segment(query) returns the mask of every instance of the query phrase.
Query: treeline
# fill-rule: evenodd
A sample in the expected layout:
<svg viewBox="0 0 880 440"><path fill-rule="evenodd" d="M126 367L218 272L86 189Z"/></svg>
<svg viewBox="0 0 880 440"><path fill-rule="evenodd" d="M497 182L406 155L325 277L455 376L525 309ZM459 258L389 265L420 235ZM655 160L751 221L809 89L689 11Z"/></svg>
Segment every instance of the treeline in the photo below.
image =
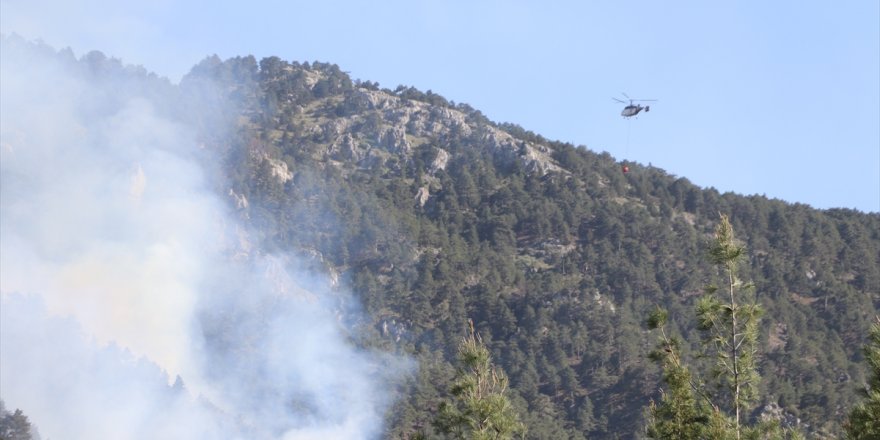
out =
<svg viewBox="0 0 880 440"><path fill-rule="evenodd" d="M405 438L414 428L431 430L430 419L448 383L457 345L471 318L498 363L509 374L513 404L521 410L531 438L610 438L633 435L644 426L643 402L658 398L659 368L646 359L653 347L642 320L659 303L674 317L688 316L713 268L705 260L705 247L721 213L726 214L750 251L742 276L756 283L756 299L767 311L757 331L757 366L764 376L760 397L742 417L754 420L764 409L780 407L787 420L798 420L806 432L836 434L865 377L860 348L878 305L880 230L879 216L847 210L820 211L804 205L703 189L654 167L630 164L632 172L624 176L611 155L544 139L513 124L491 124L463 106L400 86L395 92L340 79L336 66L318 65L316 77L334 91L328 95L306 81L317 65L263 68L249 61L250 74L232 81L253 86L249 93L262 108L242 107L251 118L239 125L239 140L226 159L234 188L252 201L249 218L266 233L265 244L286 249L317 249L358 293L374 323L374 338L387 348L415 354L422 365L419 376L406 386L390 420L389 436ZM459 112L470 129L458 127L448 113L436 112L424 123L439 127L433 137L404 125L412 149L390 153L381 136L411 99ZM543 145L564 172L528 172L521 163L499 155L487 143L487 127L502 130L522 142ZM332 150L344 135L380 159L372 161L341 160ZM359 90L379 91L387 100L383 108L352 107L339 112ZM675 319L668 330L685 338L684 353L699 349L696 327L686 319ZM250 152L257 149L285 163L294 177L282 183ZM450 157L442 170L428 167L443 151ZM217 65L226 71L236 71L237 58ZM335 132L317 131L335 120L340 124ZM422 205L415 198L423 188L430 194Z"/></svg>
<svg viewBox="0 0 880 440"><path fill-rule="evenodd" d="M659 168L631 163L628 175L611 155L546 139L513 124L494 124L475 109L412 88L382 89L377 84L354 81L336 65L241 57L225 60L213 56L198 64L179 86L168 86L160 79L145 79L163 93L175 94L180 105L168 110L198 128L208 162L213 163L218 194L232 194L249 202L237 208L243 220L261 233L262 248L321 254L326 270L337 274L356 292L370 319L360 343L409 354L419 361L419 372L400 385L398 402L388 416L388 438L442 437L433 420L453 385L459 344L468 335L469 321L509 380L508 398L533 439L629 438L646 434L648 401L662 402L663 368L648 358L657 341L643 321L659 304L668 315L664 330L681 338L681 354L688 358L701 350L700 330L690 317L705 285L718 274L705 252L722 213L749 251L740 269L742 278L755 282L755 300L765 312L755 332L756 369L762 377L755 400L742 409L742 419L749 422L771 413L812 436L838 435L867 378L862 347L880 303L880 215L840 209L820 211L804 205L702 189ZM561 168L542 172L526 165L537 157ZM697 359L694 370L708 371L709 366Z"/></svg>

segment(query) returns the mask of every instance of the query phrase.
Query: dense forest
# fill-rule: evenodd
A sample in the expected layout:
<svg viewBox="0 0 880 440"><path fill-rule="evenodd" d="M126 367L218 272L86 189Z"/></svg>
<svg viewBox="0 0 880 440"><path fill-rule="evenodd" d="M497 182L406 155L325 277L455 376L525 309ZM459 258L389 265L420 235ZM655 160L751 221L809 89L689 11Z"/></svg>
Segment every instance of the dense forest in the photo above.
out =
<svg viewBox="0 0 880 440"><path fill-rule="evenodd" d="M124 73L128 79L119 88L172 98L177 104L161 110L196 127L215 190L254 233L248 238L264 252L285 251L311 256L316 268L355 293L367 316L352 342L413 357L419 369L398 382L396 402L387 416L386 438L442 437L433 424L439 404L449 395L459 343L468 335L469 321L510 381L509 397L531 439L604 439L644 437L648 404L658 398L662 371L648 356L657 344L644 319L659 306L668 311L667 331L686 341L681 351L702 369L709 361L697 357L700 337L692 319L696 299L719 274L705 255L721 214L727 216L748 253L740 276L755 283L755 298L765 311L758 333L757 368L763 378L747 418L775 417L815 438L833 438L844 432L842 423L867 380L862 349L880 304L880 215L843 209L819 210L805 205L702 188L658 168L615 158L587 147L546 139L515 124L493 122L467 104L451 102L436 93L399 85L393 91L368 81L353 80L335 64L240 57L222 60L215 56L201 62L177 85L94 52L72 62L87 76ZM211 102L213 111L191 111ZM718 173L732 172L717 164Z"/></svg>
<svg viewBox="0 0 880 440"><path fill-rule="evenodd" d="M362 300L374 324L375 341L418 356L421 373L401 391L402 399L389 417L389 437L405 437L414 431L431 429L432 410L446 388L456 347L470 318L507 374L531 438L626 438L641 430L644 406L657 391L658 371L645 357L652 346L642 320L659 303L686 325L693 297L712 274L704 250L719 213L727 214L751 253L745 275L756 283L757 296L767 310L761 331L762 398L755 415L778 406L811 433L836 433L864 378L860 349L880 301L880 216L845 210L820 211L803 205L701 189L660 169L629 162L631 173L621 174L620 163L609 155L546 139L512 124L496 124L465 104L453 104L439 95L410 88L380 89L373 83L355 83L335 65L243 57L227 60L209 59L196 66L180 87L205 81L220 84L239 108L235 136L214 148L224 156L233 194L248 202L243 212L264 234L265 245L289 249L310 249L321 253L329 270L341 275ZM692 342L693 327L673 329Z"/></svg>

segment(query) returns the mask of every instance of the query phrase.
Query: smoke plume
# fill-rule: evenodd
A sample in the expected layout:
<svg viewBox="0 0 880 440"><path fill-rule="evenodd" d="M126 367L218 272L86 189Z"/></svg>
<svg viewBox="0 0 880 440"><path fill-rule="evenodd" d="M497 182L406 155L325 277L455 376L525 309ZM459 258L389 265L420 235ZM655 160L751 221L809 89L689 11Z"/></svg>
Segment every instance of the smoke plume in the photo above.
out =
<svg viewBox="0 0 880 440"><path fill-rule="evenodd" d="M77 60L70 51L56 51L4 36L0 77L0 378L0 395L9 408L22 408L45 437L70 439L211 438L357 439L378 437L389 400L387 385L390 376L405 369L402 359L354 348L347 323L356 309L350 297L323 277L309 272L291 255L269 255L243 245L249 234L234 218L206 171L211 153L200 148L193 129L171 116L180 98L175 86L95 52Z"/></svg>

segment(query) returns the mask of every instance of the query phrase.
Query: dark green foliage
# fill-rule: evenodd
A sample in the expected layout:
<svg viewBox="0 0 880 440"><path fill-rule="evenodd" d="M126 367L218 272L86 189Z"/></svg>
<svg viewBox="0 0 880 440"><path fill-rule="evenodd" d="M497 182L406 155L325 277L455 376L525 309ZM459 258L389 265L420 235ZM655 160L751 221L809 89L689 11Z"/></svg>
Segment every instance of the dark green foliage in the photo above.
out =
<svg viewBox="0 0 880 440"><path fill-rule="evenodd" d="M665 326L668 314L665 310L658 309L650 314L647 323L650 330L660 329L661 341L655 350L650 353L649 357L662 366L662 378L667 387L661 390L659 404L652 401L649 410L647 434L650 439L698 439L706 437L704 433L708 430L710 407L697 399L702 397L696 395L690 370L680 359L680 344L678 340L667 335Z"/></svg>
<svg viewBox="0 0 880 440"><path fill-rule="evenodd" d="M411 354L420 363L419 376L402 386L387 429L389 438L407 438L416 431L436 435L430 426L443 390L449 389L458 346L470 316L497 365L510 375L509 398L529 427L528 438L633 438L645 424L644 401L664 402L656 391L665 373L644 358L654 349L639 323L659 304L668 312L665 328L680 339L680 354L686 358L700 348L698 327L689 317L702 286L719 273L704 257L703 245L722 211L751 251L739 259L740 276L756 283L755 299L766 311L757 327L755 363L763 378L757 408L773 402L820 433L841 434L844 411L858 400L854 384L865 381L860 349L880 302L880 215L844 210L820 210L757 196L746 197L702 188L654 167L632 163L626 176L611 155L548 140L513 124L495 124L466 104L453 104L439 95L401 86L393 93L362 82L359 86L335 65L242 57L225 60L210 56L177 85L136 73L119 87L169 96L180 105L157 109L195 127L211 182L264 249L303 254L316 270L331 273L354 290L363 305L373 347ZM100 75L118 63L95 56L78 63L84 75ZM727 313L716 303L706 303L706 316ZM247 207L237 207L230 192L249 201ZM707 429L724 425L722 418L710 417ZM291 179L279 179L278 170L285 167ZM743 414L750 423L758 414ZM701 363L688 371L704 371Z"/></svg>
<svg viewBox="0 0 880 440"><path fill-rule="evenodd" d="M646 322L647 326L649 330L653 330L664 327L666 323L668 318L668 311L658 308L650 314Z"/></svg>
<svg viewBox="0 0 880 440"><path fill-rule="evenodd" d="M399 87L392 93L362 83L359 88L334 66L267 59L256 75L240 67L242 77L228 80L240 107L232 142L208 146L221 156L230 179L217 188L225 195L230 187L252 203L242 214L263 233L264 247L322 255L324 266L350 282L382 338L381 346L417 354L428 377L410 384L395 409L389 436L405 437L414 432L432 432L427 423L448 380L440 372L450 371L470 316L495 360L510 376L511 401L520 408L531 438L630 438L645 421L640 402L663 399L653 392L662 378L657 366L642 361L652 348L642 337L639 322L658 303L670 312L669 332L684 337L683 354L699 348L696 324L676 324L674 318L692 310L693 298L717 271L704 259L703 238L712 231L718 212L726 212L752 252L738 261L742 277L753 280L766 317L757 327L757 368L766 377L758 407L775 402L819 431L840 432L838 407L856 399L850 383L861 376L857 349L880 302L880 216L843 210L817 211L804 206L705 190L659 169L630 163L631 172L624 176L613 157L547 139L512 124L495 125L477 110L410 87ZM285 162L294 178L283 183L272 179L268 159ZM544 171L528 159L544 149L546 162L560 167L562 171ZM235 59L210 67L219 72L231 72ZM196 84L200 74L193 73L183 84ZM705 304L706 312L725 313L712 304ZM444 155L445 167L433 163Z"/></svg>
<svg viewBox="0 0 880 440"><path fill-rule="evenodd" d="M660 345L648 356L661 365L667 390L661 390L661 401L659 405L651 401L647 431L649 437L659 439L710 438L714 439L769 438L801 438L798 431L784 428L774 420L763 420L751 426L742 416L758 396L759 378L757 371L757 334L762 311L759 305L745 294L751 285L743 283L738 277L739 265L745 258L745 247L734 238L733 229L728 218L722 214L708 253L709 262L719 268L725 281L723 290L711 285L704 289L706 294L696 301L697 328L703 333L703 349L705 356L713 358L708 381L694 380L688 366L681 359L680 341L668 336L665 327L669 313L658 308L648 316L647 325L650 330L660 329ZM716 382L717 388L710 387L706 382ZM732 416L726 415L725 410L732 412Z"/></svg>
<svg viewBox="0 0 880 440"><path fill-rule="evenodd" d="M750 294L751 284L744 284L738 275L739 267L745 256L745 247L735 240L729 219L723 214L715 230L715 237L709 250L709 261L720 269L724 284L723 290L711 286L705 290L707 294L698 300L696 308L698 327L704 334L704 341L709 355L716 359L710 376L724 389L723 399L727 404L721 406L733 413L736 438L741 438L743 415L757 398L759 377L757 369L757 343L760 318L764 311Z"/></svg>
<svg viewBox="0 0 880 440"><path fill-rule="evenodd" d="M0 439L5 440L32 440L36 437L31 424L26 415L18 408L13 412L7 411L2 400L0 400Z"/></svg>
<svg viewBox="0 0 880 440"><path fill-rule="evenodd" d="M856 440L880 439L880 316L877 316L871 328L868 345L864 349L864 354L870 369L870 376L863 401L859 402L851 411L845 426L846 438Z"/></svg>
<svg viewBox="0 0 880 440"><path fill-rule="evenodd" d="M525 426L518 420L518 416L505 393L508 386L508 380L504 372L493 365L490 353L471 326L469 333L459 345L458 356L459 368L450 390L451 398L440 403L434 424L440 432L461 440L496 440L511 439L525 434Z"/></svg>

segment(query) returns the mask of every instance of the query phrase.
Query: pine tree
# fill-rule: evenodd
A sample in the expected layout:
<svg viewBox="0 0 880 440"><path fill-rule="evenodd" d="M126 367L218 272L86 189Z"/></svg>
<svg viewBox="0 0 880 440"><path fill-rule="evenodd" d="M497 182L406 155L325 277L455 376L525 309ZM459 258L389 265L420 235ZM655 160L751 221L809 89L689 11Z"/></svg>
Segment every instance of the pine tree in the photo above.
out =
<svg viewBox="0 0 880 440"><path fill-rule="evenodd" d="M866 399L853 408L845 425L846 438L853 440L865 440L880 439L880 316L877 316L871 328L868 345L864 349L865 355L872 373L866 391Z"/></svg>
<svg viewBox="0 0 880 440"><path fill-rule="evenodd" d="M460 440L496 440L511 439L518 435L524 435L525 427L519 420L518 415L505 394L509 382L503 371L492 364L490 353L474 330L471 322L469 334L459 344L458 359L460 365L451 390L453 400L441 402L439 412L434 424L438 431Z"/></svg>
<svg viewBox="0 0 880 440"><path fill-rule="evenodd" d="M733 230L728 218L722 215L715 232L715 238L709 250L709 260L721 270L724 280L723 289L710 284L706 289L706 294L698 301L696 309L699 329L704 332L704 341L710 354L714 356L716 361L711 375L727 392L725 397L733 416L734 428L737 440L741 438L743 413L749 410L757 395L757 386L760 379L756 366L758 326L763 310L749 294L754 285L742 283L737 274L739 264L745 257L745 248L734 239Z"/></svg>
<svg viewBox="0 0 880 440"><path fill-rule="evenodd" d="M12 412L8 412L2 400L0 400L0 439L5 440L31 440L34 436L34 431L28 418L19 408Z"/></svg>
<svg viewBox="0 0 880 440"><path fill-rule="evenodd" d="M657 349L651 353L651 359L660 364L663 370L663 379L669 390L661 390L661 400L659 404L652 402L649 408L649 422L646 430L649 437L657 439L694 439L701 438L724 439L801 439L800 433L780 427L778 423L764 422L748 427L743 415L756 399L759 380L756 364L758 329L762 309L750 293L753 286L738 279L738 266L745 256L745 248L735 240L729 219L722 215L709 250L709 260L719 268L724 280L722 289L712 285L706 287L704 296L699 299L696 306L697 327L703 332L704 356L713 357L715 361L711 371L711 382L717 385L714 394L704 381L694 380L688 366L681 360L680 341L667 335L665 328L668 312L659 308L648 317L647 324L650 330L660 329L660 342ZM733 412L731 417L725 410Z"/></svg>
<svg viewBox="0 0 880 440"><path fill-rule="evenodd" d="M649 316L647 323L650 330L660 329L661 339L657 348L650 354L650 358L661 365L663 369L663 379L669 388L661 391L661 399L659 405L652 401L649 410L649 424L647 428L647 437L657 439L680 439L685 440L702 438L707 419L705 415L705 408L697 401L690 371L681 360L678 339L668 336L665 327L668 316L666 311L659 308Z"/></svg>

